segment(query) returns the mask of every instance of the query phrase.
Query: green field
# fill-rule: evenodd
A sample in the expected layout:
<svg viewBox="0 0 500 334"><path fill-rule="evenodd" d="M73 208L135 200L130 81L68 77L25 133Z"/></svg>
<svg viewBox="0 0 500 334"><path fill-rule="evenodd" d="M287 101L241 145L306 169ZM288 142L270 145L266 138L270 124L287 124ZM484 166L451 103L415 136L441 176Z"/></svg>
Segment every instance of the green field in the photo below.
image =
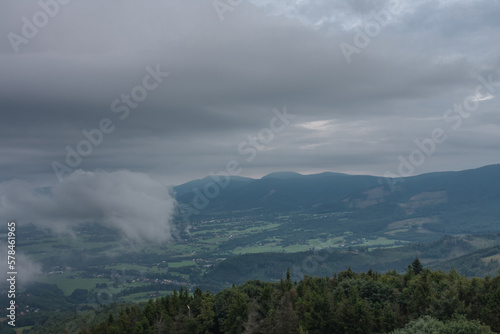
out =
<svg viewBox="0 0 500 334"><path fill-rule="evenodd" d="M88 225L79 233L73 236L54 236L34 230L19 238L19 248L32 259L42 263L44 267L43 273L38 277L38 281L57 285L67 297L77 289L84 289L96 294L96 284L106 284L111 292L116 295L125 289L151 284L156 281L168 282L172 289L177 289L186 284L203 284L203 277L224 260L240 255L266 253L291 254L330 248L355 252L359 249L363 252L381 248L392 248L411 243L415 234L406 227L413 221L399 221L382 230L379 234L366 234L350 230L344 224L349 212L318 214L301 213L285 215L271 215L254 217L246 212L239 217L229 218L219 218L218 214L192 222L189 231L180 238L168 243L143 245L126 243L121 244L112 231L102 231L99 226ZM473 248L480 248L494 245L498 240L474 237L469 241ZM137 298L135 292L130 298ZM126 295L120 299L128 299ZM47 274L51 272L64 272Z"/></svg>
<svg viewBox="0 0 500 334"><path fill-rule="evenodd" d="M63 289L64 294L68 296L72 294L74 290L79 289L84 289L91 290L96 288L96 284L109 283L109 279L99 278L77 278L71 279L64 275L53 275L49 276L45 276L39 280L45 283L56 284L62 291Z"/></svg>

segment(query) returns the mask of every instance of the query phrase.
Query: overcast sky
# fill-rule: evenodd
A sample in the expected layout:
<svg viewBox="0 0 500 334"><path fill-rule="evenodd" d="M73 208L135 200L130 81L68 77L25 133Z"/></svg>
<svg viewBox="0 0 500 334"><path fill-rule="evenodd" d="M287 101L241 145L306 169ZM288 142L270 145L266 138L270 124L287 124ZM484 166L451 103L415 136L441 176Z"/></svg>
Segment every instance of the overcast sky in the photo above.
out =
<svg viewBox="0 0 500 334"><path fill-rule="evenodd" d="M75 0L42 7L38 1L10 1L2 2L0 29L3 36L0 41L0 180L23 179L43 186L59 182L53 168L57 166L62 177L77 169L112 172L123 169L147 174L167 184L178 184L225 169L228 161L236 160L242 168L240 175L258 177L274 171L288 170L306 173L325 171L382 175L387 172L398 174L400 156L408 159L417 146L414 141L432 137L433 129L442 128L441 140L422 163L414 159L414 174L440 170L461 170L499 162L500 122L498 92L500 88L500 1L367 1L282 0L220 1L119 1ZM95 134L90 155L88 145L80 144L81 160L74 158L72 167L66 162L68 146L76 151L80 142L87 139L82 132L100 128L102 119L109 133ZM282 114L285 107L290 116L288 124L274 123L281 131L266 131L277 110ZM257 140L258 149L254 159L248 137L260 134L267 143ZM445 111L466 100L471 112ZM493 83L476 94L480 76ZM129 107L121 98L132 93L140 100L129 99Z"/></svg>
<svg viewBox="0 0 500 334"><path fill-rule="evenodd" d="M434 171L470 169L499 162L500 124L500 0L392 1L256 0L137 1L125 0L53 0L27 1L3 0L0 15L0 214L2 221L16 219L21 223L34 222L59 232L85 221L97 221L119 230L127 240L166 241L176 233L171 223L175 202L164 186L178 184L229 169L242 176L259 177L278 170L311 173L327 171L392 176L408 176Z"/></svg>

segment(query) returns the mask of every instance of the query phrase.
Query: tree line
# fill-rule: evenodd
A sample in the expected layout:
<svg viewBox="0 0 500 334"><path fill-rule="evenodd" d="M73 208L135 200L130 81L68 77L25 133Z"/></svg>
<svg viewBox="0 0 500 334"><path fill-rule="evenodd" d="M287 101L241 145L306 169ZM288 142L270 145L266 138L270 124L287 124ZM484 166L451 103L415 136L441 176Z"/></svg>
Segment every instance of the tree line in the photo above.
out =
<svg viewBox="0 0 500 334"><path fill-rule="evenodd" d="M255 280L213 294L198 288L192 294L183 288L167 296L150 300L144 306L130 305L123 307L118 314L109 314L107 320L91 328L81 328L80 333L129 333L133 334L160 333L311 333L432 333L491 333L500 331L500 276L470 279L460 275L454 270L447 273L440 271L432 271L423 267L417 257L404 273L398 273L394 270L383 274L370 270L365 273L356 273L350 269L328 277L306 277L299 282L292 282L289 270L280 282L272 283Z"/></svg>

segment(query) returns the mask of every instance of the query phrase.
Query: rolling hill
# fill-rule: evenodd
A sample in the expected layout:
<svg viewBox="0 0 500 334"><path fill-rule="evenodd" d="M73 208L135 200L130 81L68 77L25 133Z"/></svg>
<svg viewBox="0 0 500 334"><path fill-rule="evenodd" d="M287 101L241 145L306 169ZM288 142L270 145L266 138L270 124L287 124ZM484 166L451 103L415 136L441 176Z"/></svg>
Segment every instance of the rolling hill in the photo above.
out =
<svg viewBox="0 0 500 334"><path fill-rule="evenodd" d="M388 179L374 176L327 173L306 175L290 172L272 173L260 179L233 177L227 184L217 183L210 177L180 185L174 188L178 201L185 205L196 206L196 201L204 200L201 214L247 210L258 210L262 212L301 212L313 213L336 212L348 212L354 224L375 224L374 230L378 231L386 229L403 233L412 232L449 234L499 232L500 202L500 164L464 171L431 173L406 178Z"/></svg>

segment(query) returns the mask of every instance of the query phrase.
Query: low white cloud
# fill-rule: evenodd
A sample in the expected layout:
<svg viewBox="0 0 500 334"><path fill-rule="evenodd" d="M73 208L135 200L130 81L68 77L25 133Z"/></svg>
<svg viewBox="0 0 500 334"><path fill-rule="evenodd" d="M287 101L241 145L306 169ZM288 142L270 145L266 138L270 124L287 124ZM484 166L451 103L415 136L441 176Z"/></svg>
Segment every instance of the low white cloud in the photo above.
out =
<svg viewBox="0 0 500 334"><path fill-rule="evenodd" d="M15 220L20 224L32 223L38 226L50 229L55 232L71 232L72 227L85 222L96 222L119 231L127 239L133 241L164 242L171 239L173 230L172 218L175 206L175 201L166 186L145 174L123 170L108 173L103 171L93 172L78 170L68 176L60 183L50 188L34 188L29 182L17 180L0 183L0 214L3 221Z"/></svg>
<svg viewBox="0 0 500 334"><path fill-rule="evenodd" d="M19 251L19 247L17 247L15 257L15 261L16 283L20 285L17 286L22 288L26 284L30 282L35 281L42 273L42 265L33 261L26 255L22 252ZM7 280L10 276L5 270L2 276L2 285L7 285ZM3 239L0 243L0 249L7 250L7 244Z"/></svg>

